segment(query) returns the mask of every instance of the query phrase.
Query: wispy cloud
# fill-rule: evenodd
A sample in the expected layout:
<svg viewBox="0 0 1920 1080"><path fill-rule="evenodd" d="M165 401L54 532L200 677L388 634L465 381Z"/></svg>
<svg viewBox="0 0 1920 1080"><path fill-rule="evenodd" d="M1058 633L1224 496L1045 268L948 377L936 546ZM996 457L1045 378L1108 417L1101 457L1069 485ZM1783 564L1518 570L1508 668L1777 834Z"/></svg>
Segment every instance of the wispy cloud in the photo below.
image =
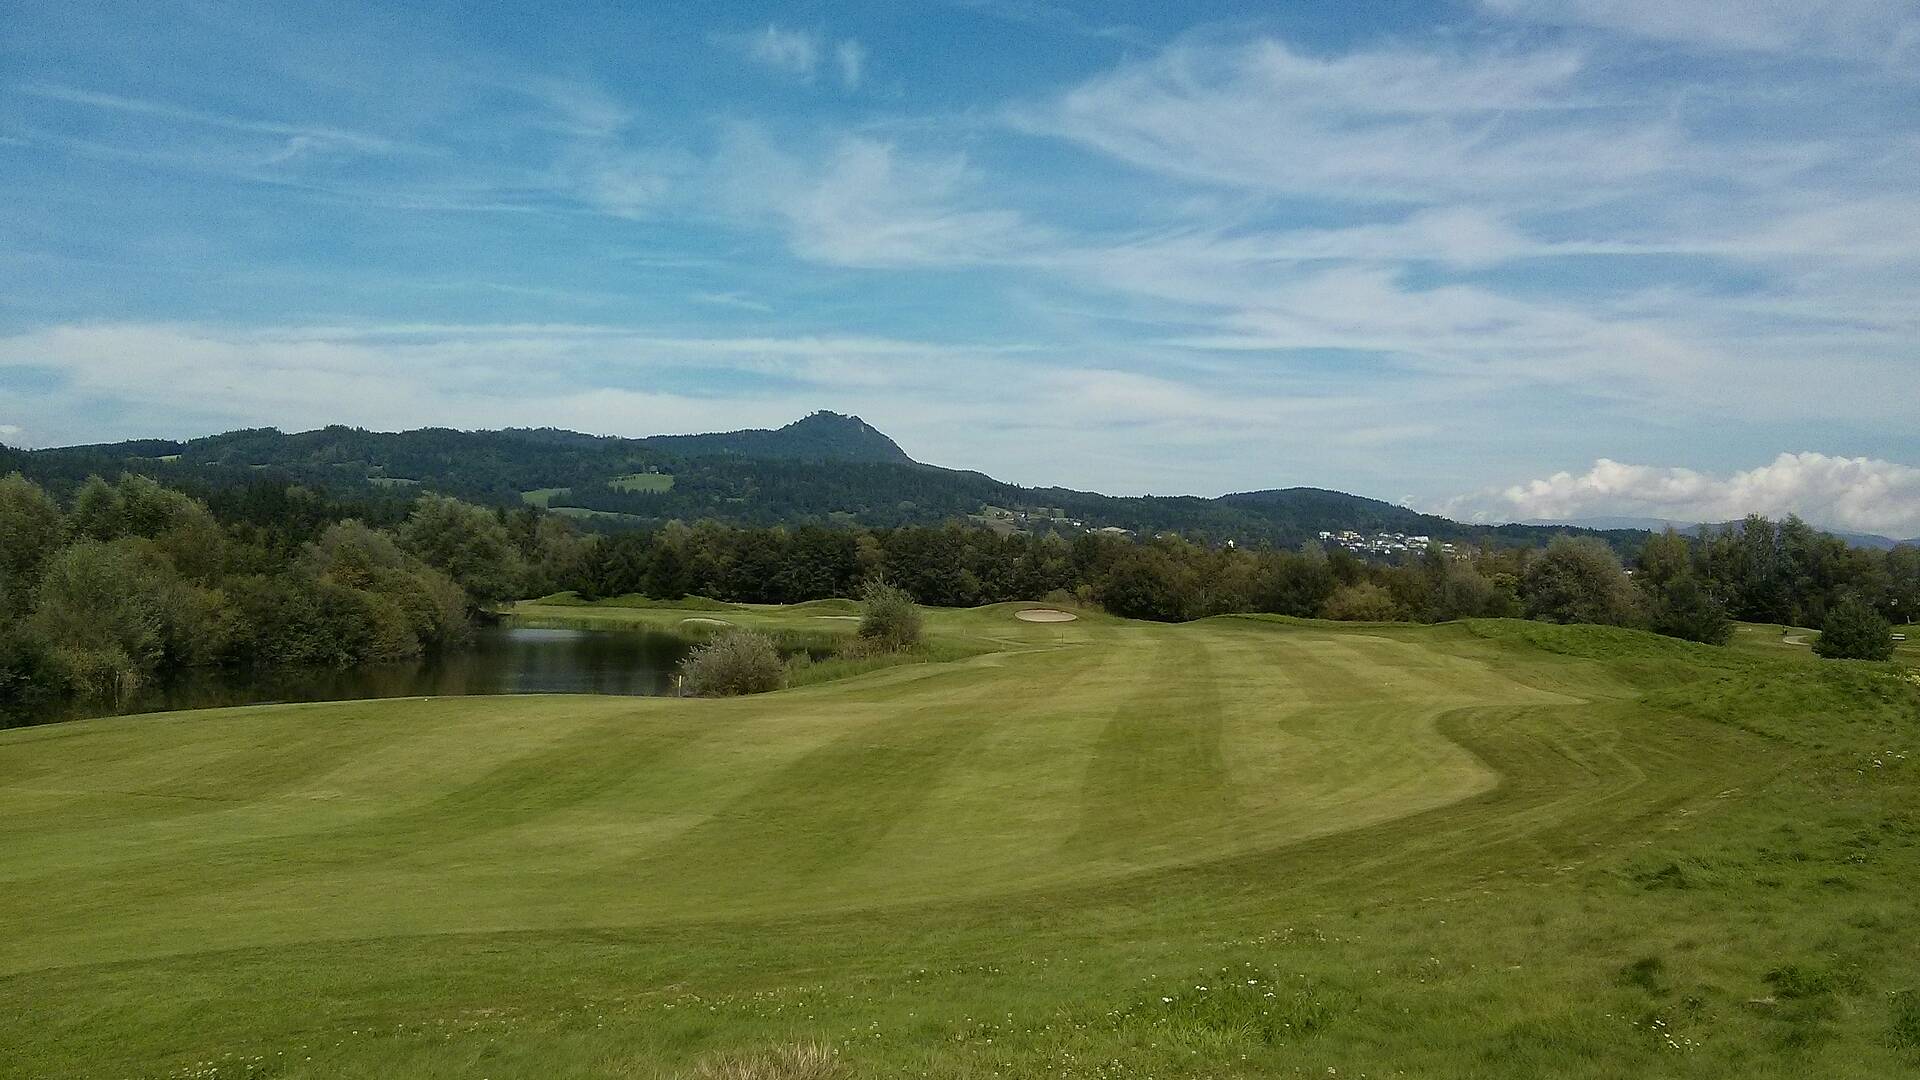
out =
<svg viewBox="0 0 1920 1080"><path fill-rule="evenodd" d="M758 127L737 128L715 166L725 178L734 210L750 214L769 214L785 228L795 253L814 261L857 267L950 266L1010 261L1043 241L1048 232L1008 209L974 205L979 181L963 155L913 155L886 141L854 136L839 138L817 157L802 157L775 146Z"/></svg>
<svg viewBox="0 0 1920 1080"><path fill-rule="evenodd" d="M770 24L761 30L731 38L749 59L769 68L803 78L812 78L819 66L822 50L821 36L815 31L784 28Z"/></svg>
<svg viewBox="0 0 1920 1080"><path fill-rule="evenodd" d="M1554 23L1589 26L1635 36L1723 49L1775 52L1805 51L1892 63L1920 48L1920 14L1907 0L1829 0L1815 5L1789 0L1689 0L1683 4L1659 0L1482 0L1483 6L1496 14Z"/></svg>
<svg viewBox="0 0 1920 1080"><path fill-rule="evenodd" d="M859 41L850 39L840 42L835 48L835 60L842 86L848 90L858 89L863 79L867 56L866 48Z"/></svg>
<svg viewBox="0 0 1920 1080"><path fill-rule="evenodd" d="M1091 19L1066 5L1045 0L946 0L953 6L1005 21L1088 38L1107 39L1139 45L1151 44L1151 37L1135 26Z"/></svg>
<svg viewBox="0 0 1920 1080"><path fill-rule="evenodd" d="M293 123L245 118L189 108L166 102L119 96L52 84L30 83L17 87L21 92L45 99L86 107L247 133L286 137L290 145L295 142L311 147L322 147L366 153L390 153L403 148L400 144L385 137L325 125Z"/></svg>
<svg viewBox="0 0 1920 1080"><path fill-rule="evenodd" d="M595 86L584 82L549 78L530 78L520 86L523 91L551 111L551 119L544 122L560 134L596 139L614 136L634 120L633 110Z"/></svg>
<svg viewBox="0 0 1920 1080"><path fill-rule="evenodd" d="M690 298L699 303L717 307L732 308L770 315L774 310L773 306L737 291L719 292L702 291L693 293Z"/></svg>
<svg viewBox="0 0 1920 1080"><path fill-rule="evenodd" d="M1329 57L1309 56L1276 39L1245 43L1188 42L1090 80L1049 102L1012 111L1011 121L1023 130L1063 137L1145 169L1181 178L1264 192L1305 193L1340 199L1388 200L1536 189L1543 183L1605 185L1681 166L1677 133L1659 124L1622 124L1590 110L1577 84L1583 59L1572 51L1423 50L1401 47Z"/></svg>

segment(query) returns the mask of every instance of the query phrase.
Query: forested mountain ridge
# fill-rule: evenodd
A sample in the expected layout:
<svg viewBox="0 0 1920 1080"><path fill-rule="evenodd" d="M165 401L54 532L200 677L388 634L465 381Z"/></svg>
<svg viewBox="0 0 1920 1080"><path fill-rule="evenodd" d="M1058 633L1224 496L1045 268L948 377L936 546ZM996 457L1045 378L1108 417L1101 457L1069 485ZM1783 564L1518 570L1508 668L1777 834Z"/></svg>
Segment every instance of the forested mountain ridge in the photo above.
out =
<svg viewBox="0 0 1920 1080"><path fill-rule="evenodd" d="M57 491L70 491L88 476L138 472L207 492L239 487L267 473L357 497L405 500L424 490L500 506L540 505L597 528L644 527L671 521L711 520L750 526L817 523L888 527L967 520L1015 532L1067 534L1106 528L1146 535L1177 533L1215 542L1296 546L1323 531L1423 535L1442 540L1534 547L1563 532L1594 533L1565 527L1468 525L1372 499L1316 488L1273 489L1220 496L1113 496L1058 487L1025 488L981 474L916 463L893 440L858 418L821 411L779 429L627 439L547 428L468 431L439 428L378 432L336 425L305 432L246 429L185 441L145 440L31 451L0 449L0 472L17 470ZM1633 550L1647 534L1620 530L1596 533L1621 550Z"/></svg>
<svg viewBox="0 0 1920 1080"><path fill-rule="evenodd" d="M750 429L723 433L655 436L640 441L651 447L681 456L734 455L767 459L859 461L904 465L917 465L892 439L856 417L822 410L776 430Z"/></svg>

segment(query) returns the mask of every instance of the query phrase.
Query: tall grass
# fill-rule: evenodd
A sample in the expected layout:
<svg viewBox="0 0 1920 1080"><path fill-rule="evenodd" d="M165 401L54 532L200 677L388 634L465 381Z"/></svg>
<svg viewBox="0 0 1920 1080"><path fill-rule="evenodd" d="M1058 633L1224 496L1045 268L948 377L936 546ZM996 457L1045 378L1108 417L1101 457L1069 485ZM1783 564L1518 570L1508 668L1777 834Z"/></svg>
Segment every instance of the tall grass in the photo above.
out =
<svg viewBox="0 0 1920 1080"><path fill-rule="evenodd" d="M689 1080L825 1080L842 1075L836 1050L824 1043L804 1042L786 1045L755 1053L733 1053L716 1056L700 1062L687 1075Z"/></svg>

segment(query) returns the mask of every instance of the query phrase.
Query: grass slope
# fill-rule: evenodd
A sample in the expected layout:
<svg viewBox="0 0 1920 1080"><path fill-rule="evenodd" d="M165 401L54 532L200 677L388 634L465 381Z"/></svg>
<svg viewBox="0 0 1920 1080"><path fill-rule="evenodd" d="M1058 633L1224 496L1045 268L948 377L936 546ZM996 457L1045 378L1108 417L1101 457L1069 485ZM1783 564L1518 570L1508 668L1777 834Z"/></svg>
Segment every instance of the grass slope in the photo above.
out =
<svg viewBox="0 0 1920 1080"><path fill-rule="evenodd" d="M608 486L616 490L632 493L663 493L672 490L674 479L671 474L657 473L633 473L617 477L608 482Z"/></svg>
<svg viewBox="0 0 1920 1080"><path fill-rule="evenodd" d="M1920 857L1914 687L1881 666L1779 662L1622 632L1510 623L1358 629L1253 617L1169 627L1100 618L1034 625L1004 606L932 614L934 639L978 653L750 699L475 698L297 705L107 719L0 733L0 1011L0 1062L20 1076L682 1076L709 1058L826 1043L844 1076L1891 1076L1920 1066L1920 959L1909 946ZM721 616L775 630L849 626L804 609L733 608ZM556 605L575 618L711 618L712 609Z"/></svg>

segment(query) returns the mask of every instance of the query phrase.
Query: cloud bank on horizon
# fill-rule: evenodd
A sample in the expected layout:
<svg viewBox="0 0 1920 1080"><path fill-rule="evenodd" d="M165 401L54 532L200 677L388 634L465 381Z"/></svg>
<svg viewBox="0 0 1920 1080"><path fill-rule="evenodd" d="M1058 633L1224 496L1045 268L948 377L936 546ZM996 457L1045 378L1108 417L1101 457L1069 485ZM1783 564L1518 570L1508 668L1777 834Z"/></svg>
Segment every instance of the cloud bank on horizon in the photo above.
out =
<svg viewBox="0 0 1920 1080"><path fill-rule="evenodd" d="M1611 517L1662 519L1675 522L1719 524L1757 513L1781 519L1792 513L1836 529L1882 535L1898 540L1920 538L1920 468L1866 458L1839 458L1817 453L1781 453L1773 462L1721 478L1685 468L1627 464L1602 458L1582 475L1562 471L1546 478L1447 500L1436 511L1471 521L1545 520L1558 521Z"/></svg>
<svg viewBox="0 0 1920 1080"><path fill-rule="evenodd" d="M1393 6L1391 15L1340 5L941 2L899 15L853 2L793 12L779 4L558 14L546 8L401 13L349 4L67 5L28 0L0 46L0 441L41 445L270 425L561 425L627 435L778 424L821 406L861 413L923 460L1114 492L1217 492L1296 484L1336 487L1483 518L1639 515L1710 520L1791 511L1833 528L1920 534L1920 356L1920 16L1906 0L1842 0L1815 8L1770 0L1486 0Z"/></svg>

